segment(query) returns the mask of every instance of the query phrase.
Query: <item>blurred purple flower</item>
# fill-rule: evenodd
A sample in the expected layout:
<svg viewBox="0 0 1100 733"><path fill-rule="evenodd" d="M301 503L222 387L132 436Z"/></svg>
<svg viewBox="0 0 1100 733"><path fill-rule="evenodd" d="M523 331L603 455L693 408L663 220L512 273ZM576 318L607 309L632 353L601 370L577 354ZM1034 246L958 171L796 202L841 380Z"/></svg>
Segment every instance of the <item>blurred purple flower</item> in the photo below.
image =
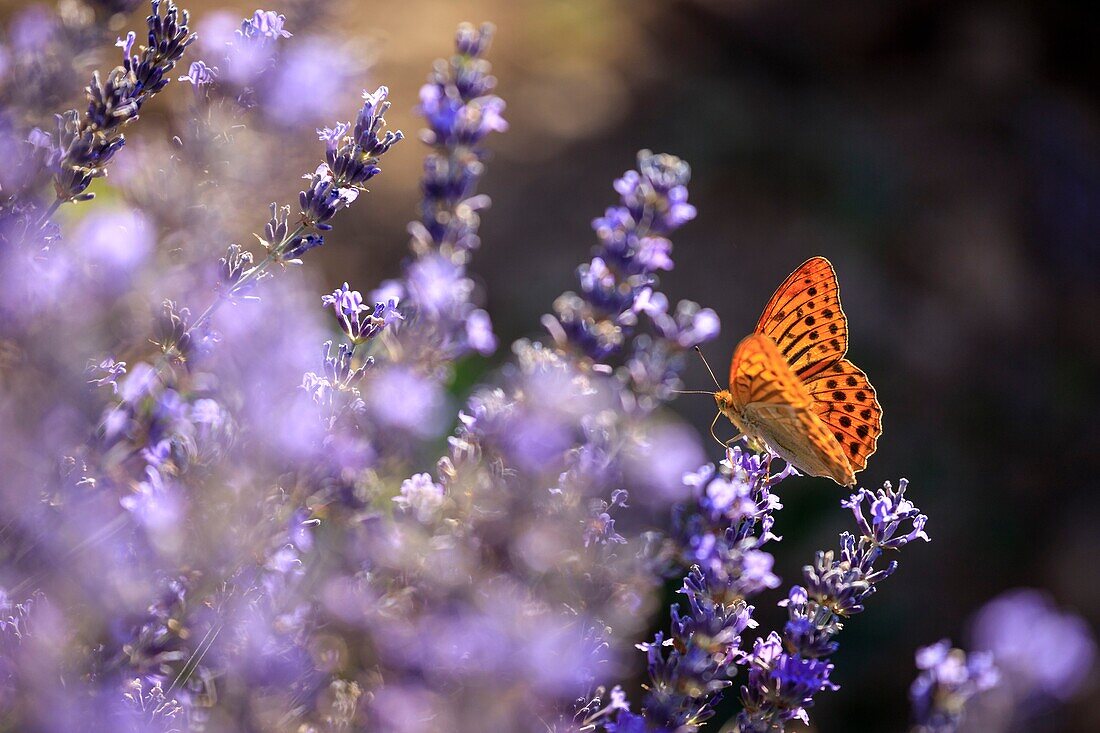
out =
<svg viewBox="0 0 1100 733"><path fill-rule="evenodd" d="M135 486L133 493L124 496L120 501L122 507L133 514L138 521L152 532L164 532L173 528L182 517L180 498L174 488L167 485L160 473L150 465L146 470L146 479Z"/></svg>
<svg viewBox="0 0 1100 733"><path fill-rule="evenodd" d="M442 504L445 496L445 490L441 485L433 481L430 475L426 473L419 473L402 482L399 495L392 500L400 507L411 512L421 522L430 521Z"/></svg>
<svg viewBox="0 0 1100 733"><path fill-rule="evenodd" d="M914 718L913 733L953 733L962 719L965 707L970 698L995 686L999 680L999 673L991 654L976 652L969 655L960 649L952 649L949 641L945 639L930 646L919 649L916 654L916 665L920 672L910 689Z"/></svg>
<svg viewBox="0 0 1100 733"><path fill-rule="evenodd" d="M338 114L347 98L347 88L355 76L354 59L343 52L335 39L313 36L289 45L271 76L263 85L262 100L265 114L278 124L286 126L323 122Z"/></svg>
<svg viewBox="0 0 1100 733"><path fill-rule="evenodd" d="M1022 588L1008 591L990 601L977 612L971 621L970 636L972 649L990 653L1005 679L1012 685L1016 699L1022 702L1033 694L1065 702L1081 690L1095 664L1097 647L1095 636L1084 619L1074 613L1059 609L1048 595L1038 590Z"/></svg>
<svg viewBox="0 0 1100 733"><path fill-rule="evenodd" d="M116 361L113 358L109 357L100 362L97 366L93 363L88 370L94 375L93 379L89 380L89 383L99 387L109 386L113 394L118 394L119 389L117 380L127 373L126 362Z"/></svg>
<svg viewBox="0 0 1100 733"><path fill-rule="evenodd" d="M90 262L106 270L102 282L116 288L125 286L126 280L119 280L119 276L128 273L141 264L153 249L154 232L151 222L140 210L115 207L92 211L80 221L73 234L75 240L82 241L82 252Z"/></svg>
<svg viewBox="0 0 1100 733"><path fill-rule="evenodd" d="M214 83L217 78L218 71L217 67L213 67L207 66L202 60L198 60L191 63L187 74L178 77L178 81L184 81L188 82L198 91L200 87Z"/></svg>
<svg viewBox="0 0 1100 733"><path fill-rule="evenodd" d="M444 418L445 401L443 392L436 382L418 375L407 369L397 366L376 370L366 389L365 399L371 413L383 427L399 429L420 436L436 435Z"/></svg>

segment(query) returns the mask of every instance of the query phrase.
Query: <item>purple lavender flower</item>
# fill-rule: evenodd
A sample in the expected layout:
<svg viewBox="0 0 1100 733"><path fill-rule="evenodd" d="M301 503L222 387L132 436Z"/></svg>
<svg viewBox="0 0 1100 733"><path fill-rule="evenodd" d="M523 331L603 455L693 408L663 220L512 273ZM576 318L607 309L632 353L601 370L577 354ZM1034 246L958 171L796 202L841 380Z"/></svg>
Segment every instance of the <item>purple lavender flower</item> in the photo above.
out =
<svg viewBox="0 0 1100 733"><path fill-rule="evenodd" d="M178 81L185 81L191 84L197 93L203 87L212 84L216 81L218 73L217 67L211 67L201 60L198 60L191 63L187 74L178 77Z"/></svg>
<svg viewBox="0 0 1100 733"><path fill-rule="evenodd" d="M757 639L752 652L744 662L749 668L748 681L742 688L742 700L746 708L738 720L741 731L757 733L776 729L774 724L763 711L768 710L780 711L773 715L780 721L797 720L809 724L809 718L805 708L812 704L814 695L823 690L840 689L828 679L834 665L819 660L785 652L783 642L779 634L773 632L765 639Z"/></svg>
<svg viewBox="0 0 1100 733"><path fill-rule="evenodd" d="M438 512L445 498L445 490L443 486L433 481L430 475L426 473L421 473L413 476L402 483L399 495L392 500L400 507L412 513L421 522L427 522Z"/></svg>
<svg viewBox="0 0 1100 733"><path fill-rule="evenodd" d="M153 532L165 532L173 528L180 518L181 512L180 502L177 492L165 482L159 471L149 465L146 470L146 480L139 482L135 487L133 493L123 497L120 501L121 505L135 516L139 522Z"/></svg>
<svg viewBox="0 0 1100 733"><path fill-rule="evenodd" d="M1032 589L1014 589L1001 594L982 607L971 620L970 629L971 648L991 655L1021 707L1026 708L1029 704L1043 706L1043 701L1067 701L1082 689L1095 663L1097 650L1096 640L1086 621L1076 614L1058 608L1048 594Z"/></svg>
<svg viewBox="0 0 1100 733"><path fill-rule="evenodd" d="M607 364L621 357L624 362L622 376L640 396L638 407L646 411L667 400L678 385L686 350L716 337L720 325L715 312L684 300L671 313L667 297L658 290L657 273L673 269L669 235L695 216L695 209L686 202L690 170L687 164L674 156L642 150L638 155L638 171L629 171L613 185L620 196L620 205L606 210L605 215L592 221L600 243L591 261L577 269L581 293L566 292L554 302L554 315L542 319L557 343L570 346L597 363ZM643 313L651 323L655 336L634 338ZM629 341L631 348L624 354L620 353Z"/></svg>
<svg viewBox="0 0 1100 733"><path fill-rule="evenodd" d="M319 138L326 143L326 173L333 181L337 190L358 189L381 171L377 160L404 137L400 131L384 131L385 122L384 115L391 105L388 99L388 89L381 85L374 93L363 92L364 103L358 114L354 127L346 123L338 123L332 128L327 128L318 131ZM309 210L303 204L303 211Z"/></svg>
<svg viewBox="0 0 1100 733"><path fill-rule="evenodd" d="M684 476L684 484L693 491L692 502L677 508L674 515L680 541L675 543L673 567L690 567L680 592L688 598L688 612L681 612L679 604L672 607L672 627L668 642L660 632L653 642L639 645L647 654L650 683L639 715L628 711L628 706L600 711L606 730L680 730L695 730L714 714L714 708L737 673L737 665L746 657L741 648L743 631L756 627L752 607L744 599L780 583L772 571L772 555L757 548L776 538L771 532L772 512L782 507L771 489L790 472L771 476L759 457L734 448L717 469L710 464Z"/></svg>
<svg viewBox="0 0 1100 733"><path fill-rule="evenodd" d="M589 503L589 519L585 526L583 535L585 548L594 544L625 544L627 541L625 537L615 531L615 521L611 516L610 511L617 507L627 507L628 491L620 489L613 492L610 501L594 497Z"/></svg>
<svg viewBox="0 0 1100 733"><path fill-rule="evenodd" d="M657 155L642 150L638 156L638 171L629 171L613 185L621 198L621 205L607 210L604 216L592 221L601 245L592 261L578 270L582 294L565 293L555 304L556 321L564 335L595 360L603 360L618 351L636 321L635 314L665 315L668 301L654 290L657 271L672 269L671 243L664 237L694 217L694 210L686 201L690 170L686 163L671 155ZM665 331L671 330L673 324L665 324Z"/></svg>
<svg viewBox="0 0 1100 733"><path fill-rule="evenodd" d="M489 206L488 198L475 192L483 172L486 153L483 143L490 133L507 130L502 114L505 102L490 93L496 84L484 55L488 50L493 30L489 24L477 28L463 23L456 35L456 55L439 63L421 90L418 110L428 126L420 138L432 148L425 160L421 188L423 194L419 220L410 224L414 259L406 265L405 281L411 308L420 322L417 348L452 358L474 351L487 355L495 349L497 342L488 313L476 307L474 283L466 276L466 266L478 246L479 211Z"/></svg>
<svg viewBox="0 0 1100 733"><path fill-rule="evenodd" d="M991 654L977 652L969 654L959 649L951 648L950 641L945 639L930 646L917 650L916 665L920 672L910 689L914 718L913 733L953 733L961 722L965 708L970 698L997 685L999 680L999 673Z"/></svg>
<svg viewBox="0 0 1100 733"><path fill-rule="evenodd" d="M667 730L694 730L713 715L713 706L729 686L740 654L741 633L757 625L752 616L754 608L740 599L726 600L723 592L710 587L702 570L694 566L685 579L680 591L688 598L689 612L683 615L678 604L672 606L672 629L669 643L665 642L663 633L658 633L653 642L638 646L647 653L650 686L643 705L643 715L647 722Z"/></svg>
<svg viewBox="0 0 1100 733"><path fill-rule="evenodd" d="M265 11L257 9L251 18L245 18L237 32L239 36L246 39L273 40L291 37L291 33L284 29L285 16L274 11Z"/></svg>
<svg viewBox="0 0 1100 733"><path fill-rule="evenodd" d="M838 689L829 679L833 667L826 660L837 648L835 640L847 618L864 610L864 603L876 590L876 585L897 570L896 560L879 569L875 565L885 550L900 550L912 539L929 540L923 529L927 519L905 496L907 482L902 479L896 492L888 482L879 492L859 491L841 505L852 511L861 534L858 538L846 532L842 534L839 558L832 551L816 553L814 563L803 568L804 586L794 586L781 604L787 608L789 619L781 636L773 631L766 641L759 640L753 654L744 662L750 666L749 680L740 688L744 709L737 719L740 730L748 732L783 730L786 722L793 720L809 721L807 711L819 691ZM863 513L863 502L870 502L873 521L868 523Z"/></svg>
<svg viewBox="0 0 1100 733"><path fill-rule="evenodd" d="M361 344L375 337L384 327L404 319L397 307L397 300L393 299L370 306L363 303L362 295L357 291L351 290L345 282L342 287L329 294L322 297L323 304L333 308L344 331L353 344Z"/></svg>
<svg viewBox="0 0 1100 733"><path fill-rule="evenodd" d="M126 372L126 362L122 361L116 361L112 358L108 357L100 362L98 365L93 364L89 366L89 372L99 375L88 381L98 387L110 387L113 394L118 394L118 379L122 377Z"/></svg>
<svg viewBox="0 0 1100 733"><path fill-rule="evenodd" d="M0 596L0 704L5 722L21 730L179 731L194 728L357 730L528 730L687 733L701 729L726 696L741 698L740 730L781 731L835 685L838 632L893 569L880 556L925 536L925 517L899 491L859 492L845 502L859 526L836 553L821 553L783 600L787 624L756 639L753 598L780 586L775 558L777 485L795 472L736 446L716 465L707 465L699 433L661 409L678 385L688 349L715 337L721 324L712 310L668 299L657 280L674 269L671 235L696 214L688 199L688 166L675 156L647 154L613 185L620 201L593 223L599 242L546 322L553 342L517 341L501 369L472 388L451 434L452 401L466 391L467 357L492 354L499 343L469 268L489 199L477 193L493 134L508 128L487 60L490 27L459 26L452 55L435 66L418 102L429 150L421 182L422 200L402 276L359 292L346 283L323 297L343 336L326 342L326 322L297 277L270 282L261 309L257 285L285 265L299 264L380 173L381 159L402 136L386 130L387 88L366 93L353 121L331 121L316 133L324 160L307 177L297 207L272 205L256 254L226 241L258 189L246 175L279 163L247 146L267 131L246 128L240 112L256 99L319 109L288 86L281 98L269 87L288 78L276 64L289 28L306 37L320 9L305 10L258 11L209 47L181 78L197 91L172 146L150 144L138 168L163 171L152 186L136 175L121 193L138 211L122 225L112 211L83 218L71 233L84 246L67 258L49 250L59 233L35 195L68 156L98 157L97 168L69 166L73 177L104 172L125 120L133 119L191 40L176 14L150 18L151 51L132 33L118 40L126 62L90 92L91 108L62 120L65 135L20 132L0 113L0 153L19 153L0 173L0 244L33 240L20 263L53 254L51 276L28 278L41 292L26 305L3 289L4 346L18 351L0 418L7 479L0 496L11 519L0 531L3 577L17 583ZM643 645L649 680L633 705L620 686L596 686L620 670L660 604L662 583L675 578L680 590L666 629ZM336 63L326 57L290 74L305 83ZM37 43L63 32L53 21L21 32ZM14 606L41 585L59 605ZM335 98L344 71L327 75L314 93ZM294 53L318 56L325 42L315 38ZM44 385L57 386L58 400L42 410ZM208 303L194 304L190 292L213 287ZM151 330L142 313L161 303ZM90 311L72 319L73 301ZM243 177L219 180L222 167Z"/></svg>
<svg viewBox="0 0 1100 733"><path fill-rule="evenodd" d="M151 0L152 13L147 19L149 43L136 55L132 53L136 35L130 32L126 39L118 41L124 52L123 64L113 70L103 80L96 72L87 91L89 106L84 114L71 110L58 117L56 153L53 162L58 201L86 200L92 196L85 191L95 178L105 175L107 166L125 142L121 132L122 125L137 117L144 102L168 84L169 75L195 37L188 27L188 12L180 10L169 0L162 16L160 0Z"/></svg>

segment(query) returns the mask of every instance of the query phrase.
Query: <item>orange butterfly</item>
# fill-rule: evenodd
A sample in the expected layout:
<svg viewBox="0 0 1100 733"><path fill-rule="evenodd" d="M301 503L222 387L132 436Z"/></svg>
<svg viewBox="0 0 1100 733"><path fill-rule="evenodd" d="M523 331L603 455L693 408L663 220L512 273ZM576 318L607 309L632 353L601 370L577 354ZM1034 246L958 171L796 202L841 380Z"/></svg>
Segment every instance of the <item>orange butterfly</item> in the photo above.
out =
<svg viewBox="0 0 1100 733"><path fill-rule="evenodd" d="M864 469L881 433L881 409L874 390L863 371L844 358L847 348L847 319L840 305L837 276L829 260L816 256L803 263L779 287L763 311L754 333L740 342L732 358L728 389L713 393L719 409L744 435L766 445L770 450L806 474L829 477L844 487L856 484L855 473Z"/></svg>

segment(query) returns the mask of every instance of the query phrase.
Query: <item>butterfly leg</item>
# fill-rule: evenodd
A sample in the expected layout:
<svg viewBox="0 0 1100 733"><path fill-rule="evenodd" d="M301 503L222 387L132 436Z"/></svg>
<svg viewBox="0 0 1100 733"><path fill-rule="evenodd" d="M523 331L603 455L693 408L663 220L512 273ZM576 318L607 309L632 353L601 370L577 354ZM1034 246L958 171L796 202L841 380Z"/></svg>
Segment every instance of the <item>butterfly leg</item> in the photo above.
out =
<svg viewBox="0 0 1100 733"><path fill-rule="evenodd" d="M732 438L725 441L721 440L715 433L715 427L722 413L720 411L715 417L710 426L710 433L712 437L717 443L723 447L724 452L728 452L731 444L743 438L744 434L740 432Z"/></svg>
<svg viewBox="0 0 1100 733"><path fill-rule="evenodd" d="M709 431L711 435L714 440L725 448L727 448L726 444L722 440L718 438L715 432L715 427L722 413L718 412L710 425Z"/></svg>
<svg viewBox="0 0 1100 733"><path fill-rule="evenodd" d="M738 434L723 443L724 448L727 459L731 449L731 445L741 440L744 436L744 434L739 432Z"/></svg>

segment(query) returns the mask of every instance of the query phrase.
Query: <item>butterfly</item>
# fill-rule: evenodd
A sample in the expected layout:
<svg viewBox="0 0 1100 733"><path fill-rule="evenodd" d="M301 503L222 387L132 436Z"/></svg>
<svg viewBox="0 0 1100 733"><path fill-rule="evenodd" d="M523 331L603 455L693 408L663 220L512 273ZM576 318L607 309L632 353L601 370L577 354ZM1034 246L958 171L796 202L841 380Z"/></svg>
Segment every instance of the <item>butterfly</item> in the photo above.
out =
<svg viewBox="0 0 1100 733"><path fill-rule="evenodd" d="M765 308L753 333L742 340L735 350L730 366L729 388L712 393L721 414L726 416L743 435L760 443L804 473L831 478L843 487L856 484L855 473L864 469L882 431L882 409L864 372L846 358L848 326L839 298L839 285L833 265L824 257L813 257L801 265L780 285Z"/></svg>

